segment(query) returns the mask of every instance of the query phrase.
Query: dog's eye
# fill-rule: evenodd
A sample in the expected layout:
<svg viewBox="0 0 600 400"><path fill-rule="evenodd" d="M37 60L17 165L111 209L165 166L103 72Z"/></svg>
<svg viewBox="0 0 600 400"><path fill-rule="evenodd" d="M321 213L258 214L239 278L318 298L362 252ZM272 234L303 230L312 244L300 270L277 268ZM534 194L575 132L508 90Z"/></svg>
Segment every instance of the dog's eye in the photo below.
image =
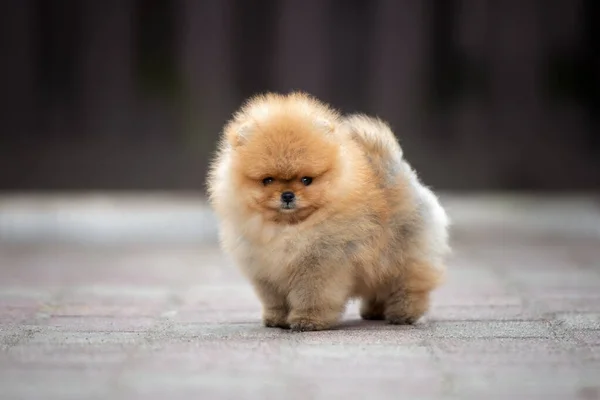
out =
<svg viewBox="0 0 600 400"><path fill-rule="evenodd" d="M303 177L301 180L301 181L305 186L309 186L312 182L314 180L310 177Z"/></svg>
<svg viewBox="0 0 600 400"><path fill-rule="evenodd" d="M275 180L271 177L267 177L262 180L263 185L265 185L265 186L270 184Z"/></svg>

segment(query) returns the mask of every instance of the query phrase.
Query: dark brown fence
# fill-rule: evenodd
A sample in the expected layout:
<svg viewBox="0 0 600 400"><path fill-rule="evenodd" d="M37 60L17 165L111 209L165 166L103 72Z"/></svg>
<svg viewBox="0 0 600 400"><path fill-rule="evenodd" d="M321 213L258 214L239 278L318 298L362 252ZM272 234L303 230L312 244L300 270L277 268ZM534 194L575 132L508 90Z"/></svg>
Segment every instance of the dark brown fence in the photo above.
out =
<svg viewBox="0 0 600 400"><path fill-rule="evenodd" d="M0 189L202 189L206 167L221 125L248 95L267 90L306 90L344 111L361 111L379 115L393 124L408 157L429 184L442 189L585 189L600 187L600 128L598 122L599 76L599 6L595 0L303 0L102 0L9 0L0 2L1 65L0 70Z"/></svg>

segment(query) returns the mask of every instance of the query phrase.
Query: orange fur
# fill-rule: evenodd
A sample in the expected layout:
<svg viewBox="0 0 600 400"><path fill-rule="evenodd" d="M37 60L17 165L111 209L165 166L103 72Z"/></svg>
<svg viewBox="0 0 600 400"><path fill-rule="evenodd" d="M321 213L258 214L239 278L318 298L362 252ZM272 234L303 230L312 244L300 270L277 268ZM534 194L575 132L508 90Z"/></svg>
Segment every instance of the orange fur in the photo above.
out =
<svg viewBox="0 0 600 400"><path fill-rule="evenodd" d="M354 297L363 298L361 314L365 319L384 318L391 323L413 323L427 311L429 294L439 283L443 272L443 258L447 251L447 218L433 193L421 185L413 171L403 159L401 149L389 127L381 121L364 116L343 116L302 92L287 95L267 94L251 99L226 126L208 180L210 200L221 222L221 240L224 249L231 253L254 286L263 306L263 321L266 326L308 330L329 329L336 325L348 300ZM282 192L292 192L296 199L289 204L282 201ZM305 177L313 179L307 186Z"/></svg>

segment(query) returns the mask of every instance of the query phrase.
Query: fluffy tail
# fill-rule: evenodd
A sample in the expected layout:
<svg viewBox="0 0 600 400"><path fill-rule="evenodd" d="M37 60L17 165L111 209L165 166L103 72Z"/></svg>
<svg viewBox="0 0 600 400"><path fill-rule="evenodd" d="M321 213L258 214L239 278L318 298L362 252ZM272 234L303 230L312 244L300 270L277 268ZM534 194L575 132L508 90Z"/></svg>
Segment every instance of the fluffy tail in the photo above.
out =
<svg viewBox="0 0 600 400"><path fill-rule="evenodd" d="M344 117L342 127L364 150L366 155L373 167L380 176L393 180L402 167L402 150L395 136L388 125L380 119L371 117L361 114L355 114Z"/></svg>

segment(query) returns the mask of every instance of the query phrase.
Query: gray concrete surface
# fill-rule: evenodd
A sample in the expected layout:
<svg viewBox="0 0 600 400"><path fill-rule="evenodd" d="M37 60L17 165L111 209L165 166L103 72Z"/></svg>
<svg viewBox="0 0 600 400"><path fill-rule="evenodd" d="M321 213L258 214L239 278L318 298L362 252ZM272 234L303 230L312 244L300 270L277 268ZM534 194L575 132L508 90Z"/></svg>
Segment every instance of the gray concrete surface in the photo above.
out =
<svg viewBox="0 0 600 400"><path fill-rule="evenodd" d="M216 248L214 218L198 198L165 196L93 196L61 197L0 196L0 399L499 399L600 399L600 208L597 198L583 196L556 198L497 196L443 196L444 202L454 220L453 237L455 252L449 263L449 282L435 294L431 314L417 325L405 328L359 320L355 304L351 305L339 330L315 333L294 333L261 327L259 302L230 261Z"/></svg>

